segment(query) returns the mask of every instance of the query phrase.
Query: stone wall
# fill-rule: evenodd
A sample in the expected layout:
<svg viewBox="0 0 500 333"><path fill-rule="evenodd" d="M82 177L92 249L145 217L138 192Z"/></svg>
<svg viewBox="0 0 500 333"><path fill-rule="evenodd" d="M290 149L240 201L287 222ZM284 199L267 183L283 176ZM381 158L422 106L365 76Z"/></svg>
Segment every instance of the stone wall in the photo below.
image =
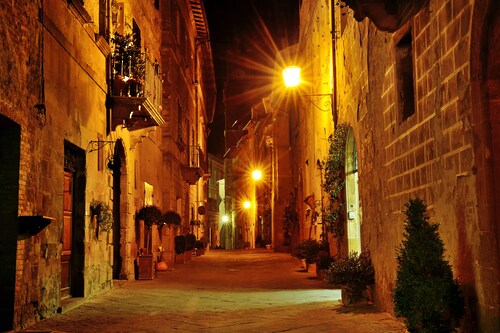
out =
<svg viewBox="0 0 500 333"><path fill-rule="evenodd" d="M290 139L291 151L292 191L296 191L296 201L299 220L299 234L293 236L295 244L299 239L319 239L322 229L321 225L312 219L313 213L320 213L322 192L322 172L318 166L318 162L322 163L326 158L328 151L328 138L333 132L333 114L331 94L333 90L332 37L332 1L303 1L300 8L300 35L299 42L296 47L296 54L292 55L288 61L294 60L294 65L301 67L301 84L295 88L288 88L287 94L293 94L297 102L296 109L290 109L290 124L291 132ZM312 209L303 202L309 196L313 196L317 207ZM281 193L285 200L289 199L289 194Z"/></svg>
<svg viewBox="0 0 500 333"><path fill-rule="evenodd" d="M468 308L464 329L473 330L494 331L499 305L492 295L498 295L498 279L492 278L493 272L498 272L498 236L492 227L493 221L480 221L478 209L477 151L481 146L473 132L473 112L471 105L471 46L476 44L472 41L471 24L474 2L430 1L429 5L395 33L380 32L367 20L357 23L350 16L344 31L337 23L337 66L339 121L351 123L358 144L359 182L363 214L362 235L362 246L370 250L376 273L376 303L384 310L392 311L392 292L396 271L395 250L402 240L404 216L401 211L410 197L418 195L428 203L431 222L440 223L440 234L446 249L445 256L453 266L455 276L461 281ZM409 31L411 35L411 53L414 90L414 96L401 97L401 70L397 62L402 40ZM406 117L403 113L404 98L414 98L414 114ZM335 17L340 23L340 9Z"/></svg>

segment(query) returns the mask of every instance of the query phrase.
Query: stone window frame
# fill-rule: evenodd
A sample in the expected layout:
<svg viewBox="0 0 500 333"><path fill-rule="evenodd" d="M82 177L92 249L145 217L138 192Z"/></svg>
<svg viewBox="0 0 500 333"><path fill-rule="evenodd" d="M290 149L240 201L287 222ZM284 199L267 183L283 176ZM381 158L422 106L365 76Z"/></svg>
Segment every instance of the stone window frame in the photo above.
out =
<svg viewBox="0 0 500 333"><path fill-rule="evenodd" d="M396 105L396 115L397 123L401 125L409 123L414 123L410 120L414 119L417 112L416 79L416 66L415 43L415 34L413 22L411 21L401 27L393 36L393 48L395 65L394 76L395 87ZM411 83L412 81L411 91L402 91L401 82L405 76L403 72L401 75L401 70L398 65L398 46L405 42L404 38L408 38L408 34L411 39L409 44L411 55ZM411 94L412 103L405 105L402 96L406 94ZM403 108L409 105L411 106L411 112L405 112Z"/></svg>
<svg viewBox="0 0 500 333"><path fill-rule="evenodd" d="M75 17L79 20L81 24L91 23L92 22L92 18L85 8L84 5L84 1L82 0L67 0L69 8L72 10L75 15Z"/></svg>

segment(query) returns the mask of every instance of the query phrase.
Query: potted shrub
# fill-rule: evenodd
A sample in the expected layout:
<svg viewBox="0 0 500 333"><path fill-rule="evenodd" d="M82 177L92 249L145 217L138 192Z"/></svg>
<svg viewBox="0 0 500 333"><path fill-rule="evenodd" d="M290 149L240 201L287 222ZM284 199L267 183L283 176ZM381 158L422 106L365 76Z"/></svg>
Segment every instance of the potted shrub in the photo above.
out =
<svg viewBox="0 0 500 333"><path fill-rule="evenodd" d="M199 256L205 254L205 243L200 240L196 240L194 245L196 252L196 256Z"/></svg>
<svg viewBox="0 0 500 333"><path fill-rule="evenodd" d="M186 259L189 260L191 259L192 251L193 251L195 246L196 239L195 235L190 233L185 235L186 241L186 252L187 256Z"/></svg>
<svg viewBox="0 0 500 333"><path fill-rule="evenodd" d="M177 235L174 239L175 261L177 263L184 263L184 254L186 250L186 240L185 236L181 235Z"/></svg>
<svg viewBox="0 0 500 333"><path fill-rule="evenodd" d="M163 222L168 225L171 226L171 225L175 226L179 226L181 223L181 217L177 212L173 211L167 211L163 216Z"/></svg>
<svg viewBox="0 0 500 333"><path fill-rule="evenodd" d="M320 280L324 278L324 271L328 269L333 262L334 260L330 255L328 251L320 251L316 264L316 272L317 276Z"/></svg>
<svg viewBox="0 0 500 333"><path fill-rule="evenodd" d="M344 305L347 305L358 302L364 298L371 302L371 294L368 287L374 283L374 270L367 252L359 254L355 252L351 252L347 257L341 257L333 261L325 272L325 280L330 283L341 287L342 291L342 301ZM363 294L366 290L368 294L365 298Z"/></svg>
<svg viewBox="0 0 500 333"><path fill-rule="evenodd" d="M101 201L93 200L90 205L91 217L96 217L97 222L98 224L98 228L103 231L107 232L112 229L113 221L113 217L112 212L108 205Z"/></svg>
<svg viewBox="0 0 500 333"><path fill-rule="evenodd" d="M403 241L397 251L398 270L393 295L396 316L404 318L409 332L454 332L464 314L464 302L458 281L454 279L451 266L444 258L444 245L438 233L439 224L430 224L426 213L427 205L418 197L417 197L408 201L404 212L407 216L404 227L405 232Z"/></svg>
<svg viewBox="0 0 500 333"><path fill-rule="evenodd" d="M147 205L142 208L139 211L136 215L137 220L143 220L147 231L146 251L148 254L150 250L149 245L150 236L152 227L154 224L159 225L162 223L163 216L161 210L157 206L151 205Z"/></svg>
<svg viewBox="0 0 500 333"><path fill-rule="evenodd" d="M316 240L309 239L303 241L296 247L295 251L295 255L297 258L305 260L306 271L308 271L309 265L314 263L317 261L319 253L325 248L324 245Z"/></svg>

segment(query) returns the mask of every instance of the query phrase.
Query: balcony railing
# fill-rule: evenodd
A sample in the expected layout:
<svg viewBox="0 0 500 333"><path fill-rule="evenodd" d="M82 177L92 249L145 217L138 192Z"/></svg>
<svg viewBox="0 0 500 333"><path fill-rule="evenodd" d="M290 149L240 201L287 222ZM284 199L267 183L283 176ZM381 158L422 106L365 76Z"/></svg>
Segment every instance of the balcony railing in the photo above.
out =
<svg viewBox="0 0 500 333"><path fill-rule="evenodd" d="M182 169L184 180L193 186L199 179L207 174L207 161L205 155L201 149L201 147L197 145L193 146L188 146L188 161L186 165Z"/></svg>
<svg viewBox="0 0 500 333"><path fill-rule="evenodd" d="M131 130L154 126L160 126L165 122L161 115L162 81L160 75L158 63L152 63L145 54L141 54L138 59L130 59L112 58L113 77L112 82L111 99L113 114L113 126L123 125Z"/></svg>

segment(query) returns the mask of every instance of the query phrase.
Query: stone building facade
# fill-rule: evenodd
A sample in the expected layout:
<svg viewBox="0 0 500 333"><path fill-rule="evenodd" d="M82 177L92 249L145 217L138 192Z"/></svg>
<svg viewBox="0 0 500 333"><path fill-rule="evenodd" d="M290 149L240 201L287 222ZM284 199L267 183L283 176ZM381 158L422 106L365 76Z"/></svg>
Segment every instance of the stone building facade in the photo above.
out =
<svg viewBox="0 0 500 333"><path fill-rule="evenodd" d="M223 245L226 249L227 237L228 239L229 218L226 214L225 203L225 195L224 162L222 157L208 153L208 168L210 175L208 182L207 212L208 236L210 247L219 248Z"/></svg>
<svg viewBox="0 0 500 333"><path fill-rule="evenodd" d="M467 311L461 327L468 332L495 332L500 329L499 278L500 263L498 217L495 210L498 205L498 126L499 30L499 5L494 1L396 1L374 2L361 0L336 3L328 1L303 1L300 7L300 35L298 44L279 55L277 63L284 66L293 61L302 68L304 78L303 87L285 91L276 83L269 105L276 119L287 109L290 125L290 196L295 197L299 240L318 237L320 217L317 223L311 223L312 204L317 210L322 203L320 163L327 154L328 138L341 123L349 126L346 142L346 186L345 233L340 255L352 251L369 250L376 271L374 292L378 308L393 312L392 291L396 276L396 248L403 239L404 205L411 197L418 195L428 204L431 221L440 224L439 230L446 249L445 255L463 288ZM333 103L312 105L331 94ZM384 3L399 4L392 13L387 13ZM274 214L274 229L283 224L280 216ZM280 197L274 199L277 208Z"/></svg>
<svg viewBox="0 0 500 333"><path fill-rule="evenodd" d="M91 297L112 288L114 279L133 279L138 277L141 263L139 254L151 254L150 270L154 261L173 250L173 236L180 232L192 232L203 238L204 211L198 208L206 203L206 125L213 115L215 92L211 53L203 6L200 1L64 1L41 1L4 2L0 7L0 34L5 44L0 54L3 88L0 94L0 155L2 159L0 182L2 201L0 212L5 228L0 237L2 271L1 275L0 330L18 329L56 314L65 303L79 297ZM146 205L155 205L163 212L172 210L181 214L182 226L176 229L158 224L150 228L135 215ZM107 205L114 222L106 226L92 212L92 203L98 201ZM120 48L120 37L129 38Z"/></svg>
<svg viewBox="0 0 500 333"><path fill-rule="evenodd" d="M376 269L376 292L378 304L384 309L392 309L391 291L395 279L396 265L394 250L402 240L403 208L409 197L418 195L427 202L432 222L440 224L440 233L446 248L446 256L463 287L468 312L463 323L466 331L492 332L498 330L500 305L498 301L500 261L498 219L493 212L499 200L495 196L498 185L498 159L495 155L497 130L495 120L497 110L495 86L498 82L498 39L500 28L498 21L498 5L493 2L455 1L429 1L405 23L391 32L382 32L367 20L360 22L348 18L343 22L340 11L335 11L336 96L339 121L351 124L358 160L360 206L362 210L361 245L369 249Z"/></svg>

